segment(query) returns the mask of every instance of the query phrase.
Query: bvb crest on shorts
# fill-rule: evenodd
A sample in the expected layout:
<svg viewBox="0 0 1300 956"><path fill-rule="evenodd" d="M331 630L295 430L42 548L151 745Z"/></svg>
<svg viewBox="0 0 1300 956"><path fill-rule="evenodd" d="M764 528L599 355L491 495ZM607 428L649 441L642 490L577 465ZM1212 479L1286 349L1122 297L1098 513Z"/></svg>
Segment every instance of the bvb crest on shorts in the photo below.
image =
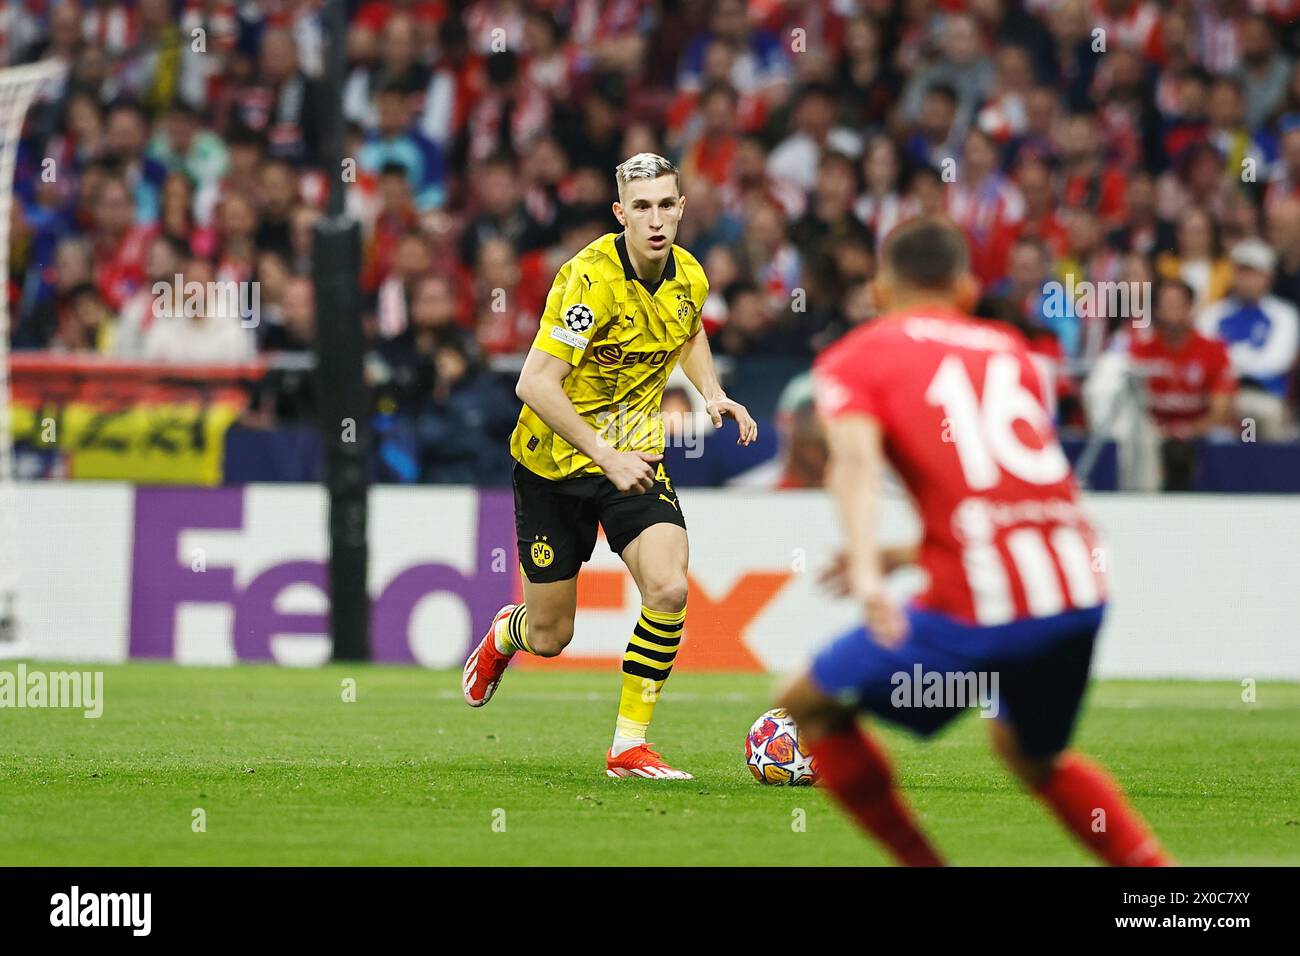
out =
<svg viewBox="0 0 1300 956"><path fill-rule="evenodd" d="M544 540L538 540L533 543L530 550L532 563L539 568L544 568L550 565L554 558L554 552L550 545Z"/></svg>

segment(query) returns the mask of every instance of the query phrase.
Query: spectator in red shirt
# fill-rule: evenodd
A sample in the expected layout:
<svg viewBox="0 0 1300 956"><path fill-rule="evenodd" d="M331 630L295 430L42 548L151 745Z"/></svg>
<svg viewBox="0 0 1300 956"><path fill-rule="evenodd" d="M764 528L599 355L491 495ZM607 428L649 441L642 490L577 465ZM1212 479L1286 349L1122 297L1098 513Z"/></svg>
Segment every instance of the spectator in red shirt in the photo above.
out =
<svg viewBox="0 0 1300 956"><path fill-rule="evenodd" d="M999 48L996 53L996 75L993 93L977 115L976 126L1001 146L1023 135L1027 129L1026 101L1033 84L1033 66L1029 52L1022 47L1007 45Z"/></svg>
<svg viewBox="0 0 1300 956"><path fill-rule="evenodd" d="M434 261L428 238L418 230L413 230L400 238L395 249L392 270L382 279L376 298L377 333L381 338L389 339L401 334L407 328L410 305L416 284L431 271Z"/></svg>
<svg viewBox="0 0 1300 956"><path fill-rule="evenodd" d="M155 284L162 283L169 287L173 285L189 254L188 248L168 236L158 233L149 240L144 264L146 281L127 299L119 313L112 351L115 356L128 360L139 360L143 357L144 343L155 317L155 304L159 298L154 291Z"/></svg>
<svg viewBox="0 0 1300 956"><path fill-rule="evenodd" d="M1057 201L1052 188L1052 172L1046 161L1031 153L1025 155L1016 166L1013 175L1024 204L1024 213L1016 229L1016 239L1035 239L1045 244L1052 258L1060 258L1070 250L1070 240L1068 227L1059 214Z"/></svg>
<svg viewBox="0 0 1300 956"><path fill-rule="evenodd" d="M526 152L529 141L547 131L551 121L551 105L544 91L530 83L526 75L521 73L518 57L513 51L507 50L489 56L486 62L488 88L471 110L468 120L468 155L471 163L484 161L500 151Z"/></svg>
<svg viewBox="0 0 1300 956"><path fill-rule="evenodd" d="M210 258L215 253L217 242L216 231L195 222L194 207L196 203L193 183L185 172L175 171L169 175L162 190L161 209L157 231L168 238L183 244L190 253Z"/></svg>
<svg viewBox="0 0 1300 956"><path fill-rule="evenodd" d="M915 210L902 193L903 164L901 152L894 140L883 134L873 138L865 149L861 167L864 189L854 204L854 212L874 236L877 250L883 245L884 239L897 224L915 214Z"/></svg>
<svg viewBox="0 0 1300 956"><path fill-rule="evenodd" d="M972 274L984 285L992 285L1006 274L1009 249L1017 234L1024 215L1024 201L1016 185L999 171L997 149L990 135L973 129L967 136L963 152L960 174L948 190L949 213L963 231L970 246Z"/></svg>
<svg viewBox="0 0 1300 956"><path fill-rule="evenodd" d="M524 28L525 55L523 69L525 80L532 86L544 92L558 103L569 99L571 91L571 78L578 53L565 43L565 32L552 13L545 10L535 9L528 12Z"/></svg>
<svg viewBox="0 0 1300 956"><path fill-rule="evenodd" d="M134 5L116 0L97 0L87 9L81 15L82 36L88 43L115 58L120 57L135 43L138 28Z"/></svg>
<svg viewBox="0 0 1300 956"><path fill-rule="evenodd" d="M443 3L431 0L367 0L360 8L353 19L353 23L378 33L393 15L405 13L410 15L427 30L431 30L445 18L446 12Z"/></svg>
<svg viewBox="0 0 1300 956"><path fill-rule="evenodd" d="M499 237L487 239L479 245L475 267L476 335L485 352L495 355L524 355L536 334L539 313L526 306L520 288L522 274L518 257L508 240Z"/></svg>
<svg viewBox="0 0 1300 956"><path fill-rule="evenodd" d="M1097 24L1116 40L1121 47L1139 52L1147 56L1153 56L1158 43L1161 15L1157 5L1143 0L1094 0L1093 15Z"/></svg>
<svg viewBox="0 0 1300 956"><path fill-rule="evenodd" d="M733 162L737 149L736 121L738 100L735 90L727 84L715 83L705 88L701 94L697 111L700 122L687 127L685 150L682 163L683 178L689 183L703 181L720 188L732 180Z"/></svg>
<svg viewBox="0 0 1300 956"><path fill-rule="evenodd" d="M1193 326L1194 292L1185 281L1166 278L1157 286L1154 327L1137 332L1129 342L1130 361L1145 383L1149 411L1160 434L1164 491L1191 490L1196 462L1196 443L1213 429L1228 424L1232 416L1236 384L1224 343L1200 335Z"/></svg>
<svg viewBox="0 0 1300 956"><path fill-rule="evenodd" d="M1075 112L1063 125L1060 146L1063 163L1063 173L1060 194L1063 204L1072 208L1085 207L1093 210L1110 226L1120 225L1126 212L1125 199L1125 179L1122 171L1104 162L1100 151L1101 134L1093 115Z"/></svg>
<svg viewBox="0 0 1300 956"><path fill-rule="evenodd" d="M437 57L434 63L419 124L420 131L443 149L448 149L463 131L469 114L487 86L485 58L472 49L465 26L458 18L450 17L438 26Z"/></svg>
<svg viewBox="0 0 1300 956"><path fill-rule="evenodd" d="M147 228L133 224L133 208L129 187L122 177L111 176L103 180L94 198L94 266L95 284L107 305L115 313L120 310L125 301L143 280L143 263L147 233Z"/></svg>
<svg viewBox="0 0 1300 956"><path fill-rule="evenodd" d="M401 237L418 228L418 218L405 168L398 163L390 163L381 169L378 191L381 205L365 246L360 288L369 295L375 293L386 276L392 271L396 249Z"/></svg>
<svg viewBox="0 0 1300 956"><path fill-rule="evenodd" d="M218 281L244 282L252 279L257 256L256 236L260 218L251 199L242 193L232 193L223 199L217 211L218 255L215 269Z"/></svg>

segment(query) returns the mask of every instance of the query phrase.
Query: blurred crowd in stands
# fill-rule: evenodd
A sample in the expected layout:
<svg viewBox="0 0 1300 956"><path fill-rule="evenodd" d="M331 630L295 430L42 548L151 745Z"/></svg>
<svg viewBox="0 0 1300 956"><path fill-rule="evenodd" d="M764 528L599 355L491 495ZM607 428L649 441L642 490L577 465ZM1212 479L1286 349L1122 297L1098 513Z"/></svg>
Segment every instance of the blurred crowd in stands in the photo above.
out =
<svg viewBox="0 0 1300 956"><path fill-rule="evenodd" d="M418 437L423 480L497 482L505 472L501 448L517 408L510 385L558 266L589 240L612 230L613 166L635 151L662 152L680 165L688 207L678 240L703 262L712 284L704 318L715 350L734 371L765 357L801 362L878 311L870 287L880 243L893 225L917 213L946 211L967 231L984 314L1019 325L1051 371L1062 426L1093 428L1118 390L1112 359L1140 372L1171 475L1188 443L1249 418L1262 441L1294 438L1300 291L1300 0L412 0L348 1L344 169L325 167L324 6L316 0L13 0L0 7L0 64L59 57L72 65L64 80L43 86L28 117L17 163L8 290L13 347L167 362L220 363L313 350L311 240L334 174L347 183L347 207L362 223L365 366L379 416L406 421ZM259 319L252 327L227 309L157 315L153 285L183 281L258 283ZM267 426L315 416L310 364L286 364L260 385L245 420ZM1146 313L1111 314L1101 301L1060 303L1051 283L1148 283Z"/></svg>

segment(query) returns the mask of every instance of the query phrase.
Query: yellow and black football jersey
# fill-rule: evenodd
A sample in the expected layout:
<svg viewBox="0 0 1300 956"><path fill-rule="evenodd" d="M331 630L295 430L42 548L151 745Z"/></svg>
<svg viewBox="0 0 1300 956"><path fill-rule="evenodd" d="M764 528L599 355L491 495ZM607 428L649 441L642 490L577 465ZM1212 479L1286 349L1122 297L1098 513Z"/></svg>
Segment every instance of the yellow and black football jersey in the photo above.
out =
<svg viewBox="0 0 1300 956"><path fill-rule="evenodd" d="M684 344L700 327L700 313L708 292L708 282L698 261L688 251L673 245L660 282L648 284L637 278L627 252L625 236L609 233L594 241L561 267L550 290L533 346L575 366L564 382L565 391L580 416L618 450L658 453L665 447L660 407L665 385ZM554 480L600 471L594 463L546 425L526 404L511 439L511 456L537 475Z"/></svg>

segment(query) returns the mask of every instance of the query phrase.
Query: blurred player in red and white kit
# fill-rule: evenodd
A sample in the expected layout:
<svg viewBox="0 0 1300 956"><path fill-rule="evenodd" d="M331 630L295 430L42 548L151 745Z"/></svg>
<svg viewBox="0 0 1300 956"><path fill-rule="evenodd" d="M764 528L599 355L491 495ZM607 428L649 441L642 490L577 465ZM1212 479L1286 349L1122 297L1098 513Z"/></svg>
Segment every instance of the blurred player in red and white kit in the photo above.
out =
<svg viewBox="0 0 1300 956"><path fill-rule="evenodd" d="M964 711L967 700L953 692L961 679L994 689L986 710L993 747L1018 778L1093 852L1113 865L1160 865L1169 862L1157 842L1102 768L1066 749L1087 680L1093 646L1104 613L1105 587L1096 535L1080 508L1075 482L1044 405L1043 386L1023 338L1012 327L967 316L977 292L963 235L948 219L923 218L900 225L886 241L875 289L883 315L830 347L814 364L817 408L825 424L831 458L827 481L845 527L846 546L828 575L829 584L861 604L866 624L832 641L779 696L807 739L823 784L902 864L939 866L942 862L895 790L886 754L856 720L865 711L928 737ZM919 546L882 551L876 543L880 483L887 459L907 487L923 521ZM929 575L929 587L905 610L886 593L885 576L895 567L916 562ZM937 674L949 696L897 692L907 679L931 684Z"/></svg>

